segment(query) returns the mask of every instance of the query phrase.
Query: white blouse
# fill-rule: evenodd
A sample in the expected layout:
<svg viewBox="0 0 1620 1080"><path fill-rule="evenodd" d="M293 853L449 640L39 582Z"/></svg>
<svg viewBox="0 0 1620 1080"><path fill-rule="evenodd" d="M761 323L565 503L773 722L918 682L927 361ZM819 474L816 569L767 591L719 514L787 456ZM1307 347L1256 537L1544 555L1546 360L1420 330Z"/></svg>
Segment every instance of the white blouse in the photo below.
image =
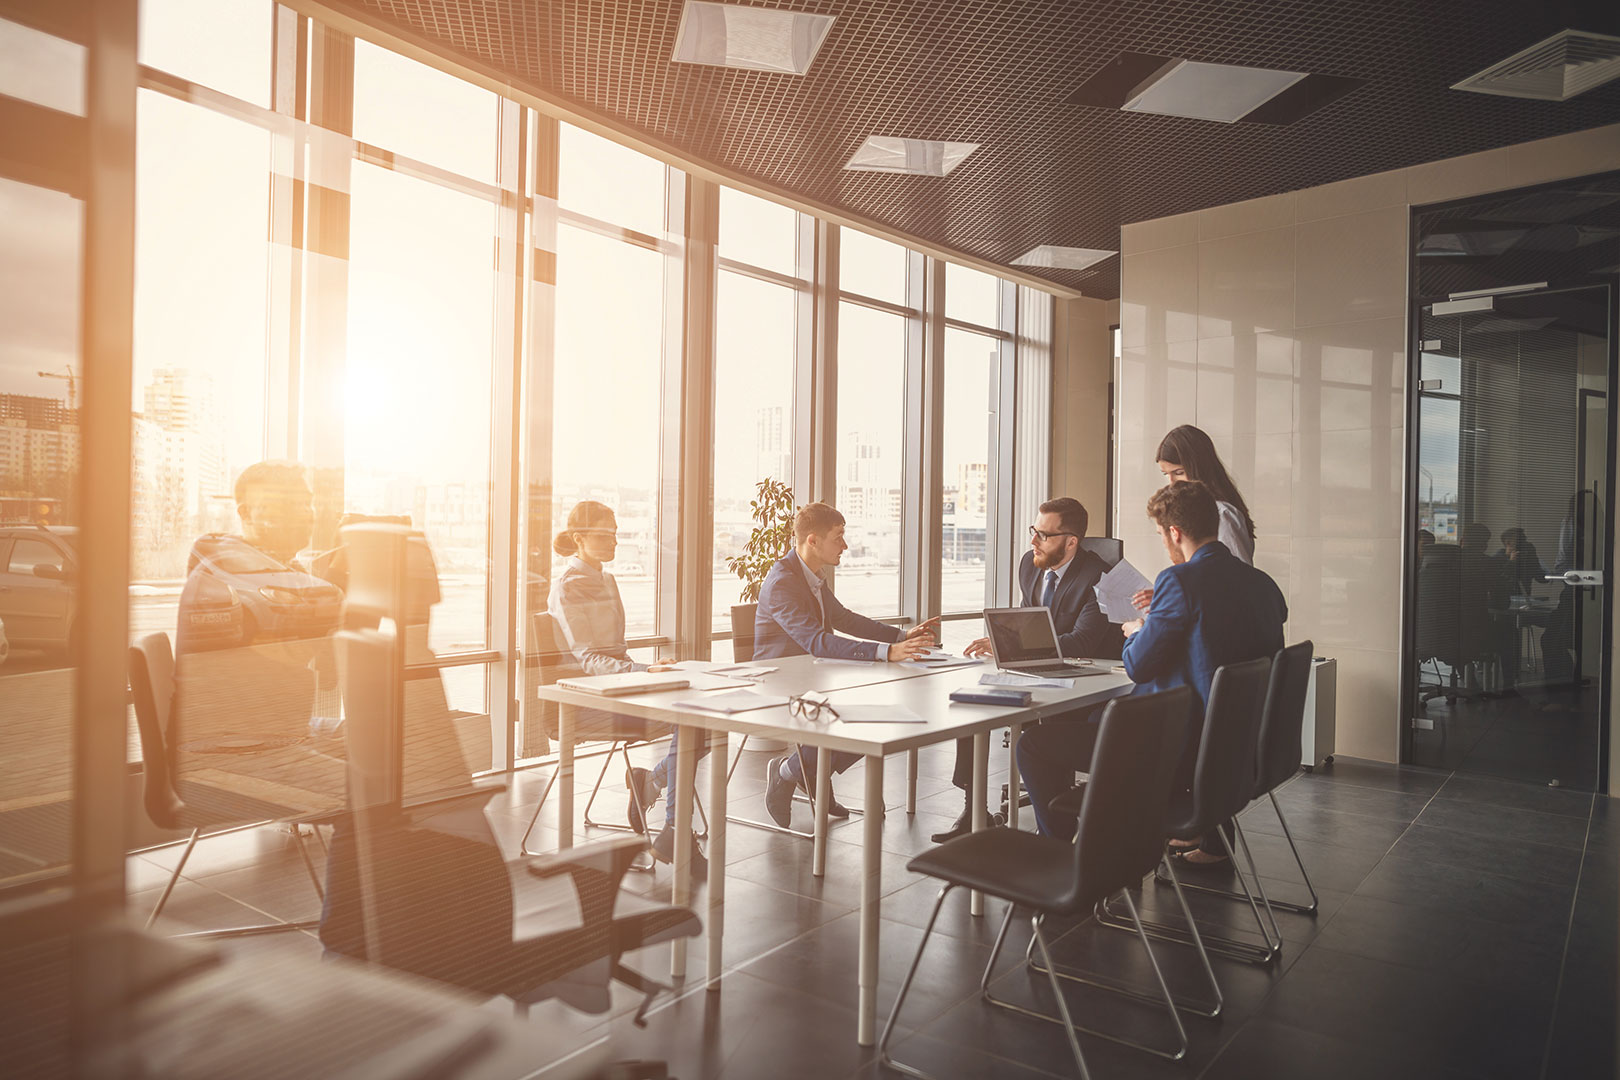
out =
<svg viewBox="0 0 1620 1080"><path fill-rule="evenodd" d="M1249 524L1244 514L1233 504L1223 501L1218 501L1219 519L1219 528L1218 539L1237 557L1247 565L1253 566L1254 545L1249 533Z"/></svg>

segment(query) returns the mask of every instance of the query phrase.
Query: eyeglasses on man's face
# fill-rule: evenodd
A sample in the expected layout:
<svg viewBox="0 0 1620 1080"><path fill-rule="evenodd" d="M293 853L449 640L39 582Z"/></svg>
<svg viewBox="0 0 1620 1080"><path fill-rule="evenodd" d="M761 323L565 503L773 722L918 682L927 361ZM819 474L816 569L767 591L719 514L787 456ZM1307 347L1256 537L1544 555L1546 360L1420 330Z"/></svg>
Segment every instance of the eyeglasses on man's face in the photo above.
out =
<svg viewBox="0 0 1620 1080"><path fill-rule="evenodd" d="M790 712L795 716L808 722L831 721L840 718L837 711L828 701L802 695L789 698Z"/></svg>
<svg viewBox="0 0 1620 1080"><path fill-rule="evenodd" d="M1032 525L1028 527L1030 537L1038 542L1043 543L1058 537L1076 536L1078 535L1071 532L1062 531L1052 532L1045 532Z"/></svg>

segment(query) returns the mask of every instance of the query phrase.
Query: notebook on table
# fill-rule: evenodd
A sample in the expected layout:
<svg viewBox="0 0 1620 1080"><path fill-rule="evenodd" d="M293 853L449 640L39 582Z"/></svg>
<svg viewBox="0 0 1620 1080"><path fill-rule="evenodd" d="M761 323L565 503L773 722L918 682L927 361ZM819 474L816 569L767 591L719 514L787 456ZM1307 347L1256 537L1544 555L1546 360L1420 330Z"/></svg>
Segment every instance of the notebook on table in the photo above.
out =
<svg viewBox="0 0 1620 1080"><path fill-rule="evenodd" d="M1064 659L1060 652L1050 609L1042 606L985 610L984 617L994 659L999 670L1032 676L1068 678L1079 674L1087 665L1086 661Z"/></svg>
<svg viewBox="0 0 1620 1080"><path fill-rule="evenodd" d="M659 673L640 671L606 675L575 677L560 679L555 684L564 689L583 691L612 697L688 688L691 679L684 673Z"/></svg>

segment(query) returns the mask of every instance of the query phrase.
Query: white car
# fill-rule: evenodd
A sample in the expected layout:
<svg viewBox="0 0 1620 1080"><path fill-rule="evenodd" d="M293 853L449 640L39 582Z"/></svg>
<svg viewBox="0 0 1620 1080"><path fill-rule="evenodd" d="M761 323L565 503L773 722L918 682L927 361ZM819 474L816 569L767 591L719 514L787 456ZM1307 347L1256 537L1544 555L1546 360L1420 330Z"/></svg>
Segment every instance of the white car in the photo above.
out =
<svg viewBox="0 0 1620 1080"><path fill-rule="evenodd" d="M4 623L0 620L0 665L3 665L9 656L9 644L4 631Z"/></svg>

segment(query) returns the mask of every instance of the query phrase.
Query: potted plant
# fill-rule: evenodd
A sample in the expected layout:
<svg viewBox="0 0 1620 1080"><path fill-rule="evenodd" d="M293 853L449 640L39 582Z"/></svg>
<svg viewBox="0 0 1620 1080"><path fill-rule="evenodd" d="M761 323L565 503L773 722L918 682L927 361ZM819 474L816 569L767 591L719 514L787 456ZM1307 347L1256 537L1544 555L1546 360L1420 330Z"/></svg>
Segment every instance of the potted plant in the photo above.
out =
<svg viewBox="0 0 1620 1080"><path fill-rule="evenodd" d="M726 559L726 566L743 582L740 594L741 603L731 606L733 645L739 660L747 659L752 654L754 617L762 585L772 566L792 548L794 519L796 508L792 488L786 483L768 478L758 482L755 499L751 500L751 516L755 524L740 554Z"/></svg>

